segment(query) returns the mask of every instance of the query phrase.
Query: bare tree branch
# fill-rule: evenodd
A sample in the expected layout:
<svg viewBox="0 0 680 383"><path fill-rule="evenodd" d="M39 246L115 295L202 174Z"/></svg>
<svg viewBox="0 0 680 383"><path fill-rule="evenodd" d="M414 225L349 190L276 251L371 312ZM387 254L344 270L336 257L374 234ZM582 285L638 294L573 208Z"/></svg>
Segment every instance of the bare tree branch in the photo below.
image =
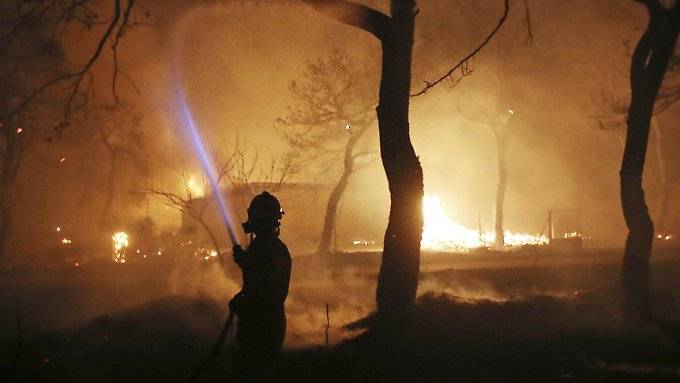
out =
<svg viewBox="0 0 680 383"><path fill-rule="evenodd" d="M525 45L532 45L534 41L534 38L531 18L529 6L528 4L528 0L523 0L523 2L525 10L525 17L524 22L526 26L527 30L527 36L525 40Z"/></svg>
<svg viewBox="0 0 680 383"><path fill-rule="evenodd" d="M482 50L490 41L500 29L505 22L509 13L509 0L504 0L504 11L496 26L482 42L482 43L475 48L442 76L433 81L425 81L425 86L418 92L411 94L411 98L422 95L440 83L452 77L456 71L461 71L461 77L468 76L471 72L468 67L469 60Z"/></svg>
<svg viewBox="0 0 680 383"><path fill-rule="evenodd" d="M70 122L73 110L83 106L87 101L77 100L79 95L87 95L91 90L93 81L91 71L94 64L100 57L107 41L112 41L111 47L114 57L114 68L112 89L114 97L117 101L116 86L117 75L119 71L117 59L117 47L119 39L124 35L126 29L130 24L130 19L136 0L128 0L123 10L122 0L113 0L114 10L113 16L108 22L106 28L100 37L93 52L86 61L78 70L61 74L43 83L25 97L12 109L5 115L5 121L10 121L20 113L39 96L52 87L63 82L71 81L64 103L64 116L61 126L65 126ZM55 24L56 34L63 34L70 20L75 20L82 23L87 29L98 22L96 14L87 7L91 0L73 0L57 18ZM26 21L42 8L36 7L18 18ZM13 29L0 40L6 39L8 44L12 42L9 33L15 33L23 23L19 22ZM53 2L41 1L40 4L48 4L44 7L43 12L48 12L50 7L56 6ZM79 8L86 16L80 16L78 12Z"/></svg>
<svg viewBox="0 0 680 383"><path fill-rule="evenodd" d="M192 194L188 183L190 179L183 173L184 186L186 195L182 196L176 193L157 189L150 187L144 188L143 193L149 195L158 199L171 208L186 214L198 223L203 229L208 236L218 254L220 253L220 244L213 228L208 223L204 215L207 205L206 201L196 200Z"/></svg>

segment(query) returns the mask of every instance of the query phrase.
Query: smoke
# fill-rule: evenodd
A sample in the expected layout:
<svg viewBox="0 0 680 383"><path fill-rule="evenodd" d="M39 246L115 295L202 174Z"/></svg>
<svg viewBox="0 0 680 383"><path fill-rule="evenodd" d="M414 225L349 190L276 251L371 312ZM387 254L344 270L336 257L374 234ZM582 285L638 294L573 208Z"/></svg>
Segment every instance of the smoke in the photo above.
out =
<svg viewBox="0 0 680 383"><path fill-rule="evenodd" d="M195 297L207 297L213 300L220 305L225 305L233 295L240 290L240 280L231 277L225 273L219 262L198 262L194 259L187 259L176 266L168 275L168 293L174 295L181 295Z"/></svg>
<svg viewBox="0 0 680 383"><path fill-rule="evenodd" d="M298 347L324 345L327 326L330 344L334 344L355 333L342 328L347 324L359 320L374 310L375 276L351 267L335 272L330 272L324 267L306 264L305 259L299 265L294 261L289 293L286 303L287 326L286 347ZM218 306L226 308L226 304L240 288L241 277L233 265L225 265L227 272L218 262L200 263L193 261L180 263L168 276L169 294L197 298L208 298L214 301ZM325 311L328 304L328 317Z"/></svg>
<svg viewBox="0 0 680 383"><path fill-rule="evenodd" d="M347 330L346 325L361 320L375 311L375 297L377 265L355 266L351 265L331 266L302 257L293 260L293 269L288 298L286 302L287 328L285 347L292 348L322 346L326 344L326 331L328 330L329 344L335 344L355 335L358 330ZM502 289L491 280L474 276L452 275L443 278L427 273L422 276L417 293L419 297L432 293L449 295L458 301L470 304L489 302L499 303L526 300L538 297L549 297L565 299L578 298L579 291L573 289L545 288L527 284ZM240 288L240 274L233 265L225 265L227 272L218 262L200 263L193 261L178 265L169 275L169 294L198 298L210 298L218 306L226 308L226 303Z"/></svg>
<svg viewBox="0 0 680 383"><path fill-rule="evenodd" d="M427 276L420 280L417 293L419 297L430 293L445 294L453 296L461 300L471 302L482 300L498 302L507 302L511 297L498 291L489 283L481 280L462 282L455 280L448 281L448 283L444 283L435 278Z"/></svg>

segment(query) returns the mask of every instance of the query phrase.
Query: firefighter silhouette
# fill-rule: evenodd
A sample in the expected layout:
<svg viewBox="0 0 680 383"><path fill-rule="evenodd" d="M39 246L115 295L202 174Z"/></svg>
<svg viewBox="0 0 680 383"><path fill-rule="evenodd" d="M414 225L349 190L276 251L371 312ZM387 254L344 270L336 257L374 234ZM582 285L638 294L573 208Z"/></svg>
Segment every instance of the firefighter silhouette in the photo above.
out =
<svg viewBox="0 0 680 383"><path fill-rule="evenodd" d="M277 198L266 191L254 197L248 209L248 220L243 225L244 231L250 235L251 241L246 250L237 245L233 247L234 262L240 267L243 277L243 289L230 301L230 308L236 313L237 323L236 341L237 345L236 359L237 374L242 382L266 382L272 380L272 363L283 345L286 329L286 321L284 305L288 293L291 269L291 261L290 254L286 246L279 238L281 217L284 213Z"/></svg>

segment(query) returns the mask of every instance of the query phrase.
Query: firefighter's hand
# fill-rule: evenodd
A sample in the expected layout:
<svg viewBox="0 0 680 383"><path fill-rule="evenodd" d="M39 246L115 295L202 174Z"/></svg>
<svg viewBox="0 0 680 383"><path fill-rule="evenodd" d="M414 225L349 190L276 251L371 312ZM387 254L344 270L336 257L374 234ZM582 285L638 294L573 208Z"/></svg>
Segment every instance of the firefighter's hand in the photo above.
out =
<svg viewBox="0 0 680 383"><path fill-rule="evenodd" d="M233 256L234 260L237 264L241 264L244 259L245 259L246 253L246 252L240 245L236 244L237 245L234 245L232 249L233 251Z"/></svg>

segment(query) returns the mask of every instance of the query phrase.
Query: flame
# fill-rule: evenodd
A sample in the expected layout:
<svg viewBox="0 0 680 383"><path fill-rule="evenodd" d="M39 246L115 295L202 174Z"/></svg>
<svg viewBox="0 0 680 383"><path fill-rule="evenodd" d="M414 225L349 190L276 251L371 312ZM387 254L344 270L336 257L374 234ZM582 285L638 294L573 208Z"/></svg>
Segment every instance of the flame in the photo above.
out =
<svg viewBox="0 0 680 383"><path fill-rule="evenodd" d="M127 233L121 231L116 233L112 236L113 242L113 260L115 263L119 263L123 264L127 262L127 256L126 251L129 244L129 238Z"/></svg>
<svg viewBox="0 0 680 383"><path fill-rule="evenodd" d="M450 219L442 209L440 197L433 195L425 195L423 202L423 215L424 221L423 234L421 242L421 248L427 250L442 251L446 250L461 251L491 246L495 240L495 233L486 231L480 234L479 230L470 229ZM506 246L541 245L549 243L547 237L522 233L516 233L509 231L504 231L504 241Z"/></svg>
<svg viewBox="0 0 680 383"><path fill-rule="evenodd" d="M204 197L205 195L205 189L204 185L197 181L195 177L191 176L187 180L186 186L193 197L196 198Z"/></svg>
<svg viewBox="0 0 680 383"><path fill-rule="evenodd" d="M206 261L207 261L218 256L218 252L214 249L204 248L206 247L199 247L194 253L194 255L199 257Z"/></svg>

